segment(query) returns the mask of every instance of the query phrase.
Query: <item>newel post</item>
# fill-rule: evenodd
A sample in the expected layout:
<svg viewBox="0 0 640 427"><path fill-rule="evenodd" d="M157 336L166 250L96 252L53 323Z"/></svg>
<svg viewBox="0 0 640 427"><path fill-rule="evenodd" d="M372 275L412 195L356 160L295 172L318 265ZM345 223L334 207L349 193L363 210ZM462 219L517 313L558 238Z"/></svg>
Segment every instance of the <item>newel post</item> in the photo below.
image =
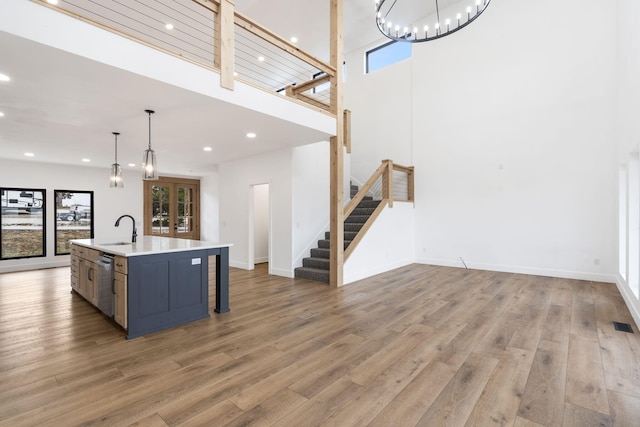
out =
<svg viewBox="0 0 640 427"><path fill-rule="evenodd" d="M330 0L330 65L336 69L335 75L331 80L330 109L336 118L336 135L330 139L330 270L329 281L331 287L338 287L343 286L344 248L344 123L342 87L343 77L343 0Z"/></svg>

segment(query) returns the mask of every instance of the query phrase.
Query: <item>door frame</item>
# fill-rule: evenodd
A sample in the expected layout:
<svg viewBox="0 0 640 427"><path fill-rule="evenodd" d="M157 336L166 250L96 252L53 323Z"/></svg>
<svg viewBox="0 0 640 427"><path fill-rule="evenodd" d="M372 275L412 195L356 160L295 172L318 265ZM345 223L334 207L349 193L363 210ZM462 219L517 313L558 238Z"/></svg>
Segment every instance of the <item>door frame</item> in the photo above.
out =
<svg viewBox="0 0 640 427"><path fill-rule="evenodd" d="M201 233L200 228L200 179L195 179L168 177L161 176L158 180L151 180L143 181L144 188L143 195L144 202L143 207L143 229L144 235L152 235L152 192L151 190L153 186L166 186L170 187L169 196L169 206L176 202L171 198L175 197L175 188L180 185L190 185L195 186L193 221L193 230L194 240L200 240ZM167 237L173 237L173 230L170 225L170 233ZM170 209L170 224L174 219Z"/></svg>
<svg viewBox="0 0 640 427"><path fill-rule="evenodd" d="M248 193L249 201L249 211L247 240L248 246L248 269L252 271L255 267L255 244L254 221L254 192L256 186L267 185L268 187L268 268L268 274L272 274L272 246L273 242L272 235L272 186L270 180L266 180L249 184L249 189Z"/></svg>

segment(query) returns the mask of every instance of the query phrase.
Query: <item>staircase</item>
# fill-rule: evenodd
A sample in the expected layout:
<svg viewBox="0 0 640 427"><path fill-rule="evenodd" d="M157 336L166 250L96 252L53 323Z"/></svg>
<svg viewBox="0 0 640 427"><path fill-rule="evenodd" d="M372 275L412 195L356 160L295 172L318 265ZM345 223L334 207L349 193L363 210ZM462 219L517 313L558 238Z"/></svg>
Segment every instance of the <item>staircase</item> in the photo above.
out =
<svg viewBox="0 0 640 427"><path fill-rule="evenodd" d="M303 266L295 269L295 277L312 280L320 282L329 283L330 255L330 233L325 231L325 238L318 241L318 247L311 250L310 257L303 259ZM349 216L345 219L344 228L344 248L346 249L359 232L380 203L380 200L374 200L366 195ZM359 187L352 184L350 191L351 199L357 194Z"/></svg>

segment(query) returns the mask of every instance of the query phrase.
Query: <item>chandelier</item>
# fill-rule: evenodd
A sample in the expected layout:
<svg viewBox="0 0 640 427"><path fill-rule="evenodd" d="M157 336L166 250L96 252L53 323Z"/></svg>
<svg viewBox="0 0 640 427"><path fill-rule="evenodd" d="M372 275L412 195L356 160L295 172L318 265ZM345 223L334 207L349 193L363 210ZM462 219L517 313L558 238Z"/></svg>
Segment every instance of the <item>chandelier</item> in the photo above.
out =
<svg viewBox="0 0 640 427"><path fill-rule="evenodd" d="M440 0L444 5L442 12L438 0L431 1L419 0L410 1L406 0L375 0L376 24L381 33L391 40L414 43L435 40L454 33L470 24L481 15L488 6L491 0L466 0L454 1ZM434 7L430 11L418 10L421 6L415 4L431 3ZM435 15L435 21L428 16Z"/></svg>

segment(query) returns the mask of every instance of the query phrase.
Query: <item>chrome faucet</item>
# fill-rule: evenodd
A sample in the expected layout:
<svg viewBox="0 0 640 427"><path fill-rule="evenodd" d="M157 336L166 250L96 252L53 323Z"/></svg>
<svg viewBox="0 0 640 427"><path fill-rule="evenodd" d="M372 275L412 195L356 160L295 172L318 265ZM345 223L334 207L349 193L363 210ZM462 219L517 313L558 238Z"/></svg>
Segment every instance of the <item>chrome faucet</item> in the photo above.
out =
<svg viewBox="0 0 640 427"><path fill-rule="evenodd" d="M130 215L122 215L116 220L115 225L117 227L119 227L120 221L122 218L127 217L131 218L131 219L133 223L132 242L133 243L137 242L136 241L137 235L137 231L135 223L135 219Z"/></svg>

